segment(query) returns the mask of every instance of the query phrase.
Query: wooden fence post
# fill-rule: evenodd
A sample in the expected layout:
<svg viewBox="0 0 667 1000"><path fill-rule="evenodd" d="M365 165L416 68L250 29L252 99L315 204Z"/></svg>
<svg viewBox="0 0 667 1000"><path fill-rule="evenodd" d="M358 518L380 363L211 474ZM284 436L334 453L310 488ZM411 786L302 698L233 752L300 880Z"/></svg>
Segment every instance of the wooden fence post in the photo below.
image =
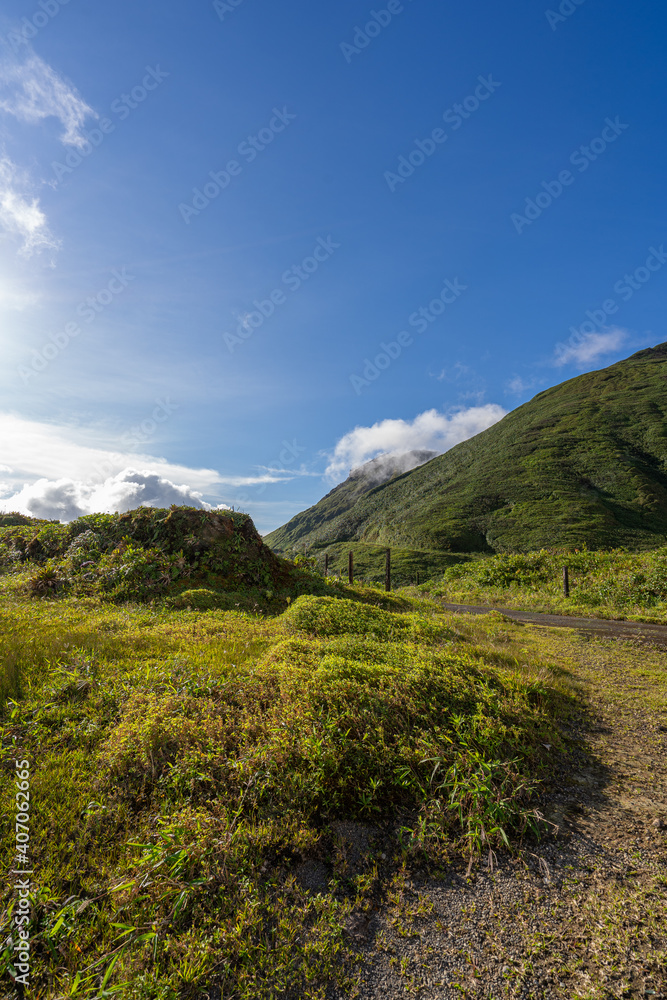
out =
<svg viewBox="0 0 667 1000"><path fill-rule="evenodd" d="M354 567L353 552L350 551L348 561L348 581L351 586L354 582Z"/></svg>
<svg viewBox="0 0 667 1000"><path fill-rule="evenodd" d="M385 588L386 592L391 592L391 549L387 547L386 552L385 581Z"/></svg>
<svg viewBox="0 0 667 1000"><path fill-rule="evenodd" d="M569 570L568 566L563 566L563 592L565 597L568 598L570 593L569 588Z"/></svg>

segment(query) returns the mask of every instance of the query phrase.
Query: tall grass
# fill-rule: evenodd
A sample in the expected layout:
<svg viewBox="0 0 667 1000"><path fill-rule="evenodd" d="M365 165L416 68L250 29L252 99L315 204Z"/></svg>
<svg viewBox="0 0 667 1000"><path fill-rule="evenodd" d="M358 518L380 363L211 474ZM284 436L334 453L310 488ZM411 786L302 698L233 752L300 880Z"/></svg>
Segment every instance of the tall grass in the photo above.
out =
<svg viewBox="0 0 667 1000"><path fill-rule="evenodd" d="M556 550L545 550L524 554L501 554L448 568L438 584L428 584L428 592L454 602L487 603L539 610L608 617L639 618L667 622L667 546L655 550L635 553L624 550L563 552ZM563 566L569 567L570 597L563 597Z"/></svg>

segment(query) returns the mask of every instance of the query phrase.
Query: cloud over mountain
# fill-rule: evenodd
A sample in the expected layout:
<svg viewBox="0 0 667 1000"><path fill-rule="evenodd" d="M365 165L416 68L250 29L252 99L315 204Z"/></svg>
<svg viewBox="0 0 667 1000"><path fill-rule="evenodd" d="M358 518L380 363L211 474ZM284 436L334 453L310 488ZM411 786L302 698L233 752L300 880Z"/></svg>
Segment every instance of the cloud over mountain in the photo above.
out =
<svg viewBox="0 0 667 1000"><path fill-rule="evenodd" d="M394 463L398 457L410 452L423 451L441 454L461 442L481 432L505 416L506 412L499 404L487 404L443 414L434 409L425 411L410 421L399 419L386 419L368 427L357 427L339 440L330 459L326 472L327 478L334 482L344 479L350 471L380 456L388 456ZM416 459L411 466L408 460L403 472L422 463Z"/></svg>

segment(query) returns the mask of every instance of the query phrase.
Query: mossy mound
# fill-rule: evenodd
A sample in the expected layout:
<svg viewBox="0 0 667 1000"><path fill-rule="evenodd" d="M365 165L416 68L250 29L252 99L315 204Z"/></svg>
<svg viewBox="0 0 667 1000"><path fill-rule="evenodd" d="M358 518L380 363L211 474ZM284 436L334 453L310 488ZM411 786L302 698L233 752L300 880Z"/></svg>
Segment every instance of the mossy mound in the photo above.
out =
<svg viewBox="0 0 667 1000"><path fill-rule="evenodd" d="M97 593L113 600L142 600L187 590L242 591L248 588L274 588L285 583L290 567L266 548L249 515L225 511L209 512L189 507L173 506L169 509L140 508L121 514L98 514L82 517L66 525L55 522L18 523L0 528L0 565L18 567L27 563L38 564L28 586L32 593L40 596L70 590L80 593Z"/></svg>
<svg viewBox="0 0 667 1000"><path fill-rule="evenodd" d="M416 641L424 643L441 642L451 639L455 634L439 619L412 614L398 614L370 605L347 599L330 597L302 596L282 615L284 624L288 632L316 637L328 637L347 634L363 635L386 641Z"/></svg>
<svg viewBox="0 0 667 1000"><path fill-rule="evenodd" d="M281 611L285 605L281 595L275 595L271 590L261 590L257 588L250 588L245 590L220 592L205 588L190 588L168 599L168 607L175 609L181 609L195 611L239 611L268 613Z"/></svg>

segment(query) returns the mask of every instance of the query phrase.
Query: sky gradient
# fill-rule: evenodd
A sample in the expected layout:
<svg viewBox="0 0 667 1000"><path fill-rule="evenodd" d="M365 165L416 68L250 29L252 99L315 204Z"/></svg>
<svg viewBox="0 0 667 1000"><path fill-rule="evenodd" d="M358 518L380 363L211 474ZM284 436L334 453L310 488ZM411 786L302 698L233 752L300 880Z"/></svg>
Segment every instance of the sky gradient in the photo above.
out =
<svg viewBox="0 0 667 1000"><path fill-rule="evenodd" d="M664 5L644 0L568 0L551 5L519 0L508 6L485 0L448 4L427 0L279 4L261 0L84 4L79 0L5 0L0 30L0 508L56 518L147 503L195 502L246 509L265 533L316 501L354 466L380 453L431 447L441 451L484 428L540 390L667 339L662 318L666 283Z"/></svg>

